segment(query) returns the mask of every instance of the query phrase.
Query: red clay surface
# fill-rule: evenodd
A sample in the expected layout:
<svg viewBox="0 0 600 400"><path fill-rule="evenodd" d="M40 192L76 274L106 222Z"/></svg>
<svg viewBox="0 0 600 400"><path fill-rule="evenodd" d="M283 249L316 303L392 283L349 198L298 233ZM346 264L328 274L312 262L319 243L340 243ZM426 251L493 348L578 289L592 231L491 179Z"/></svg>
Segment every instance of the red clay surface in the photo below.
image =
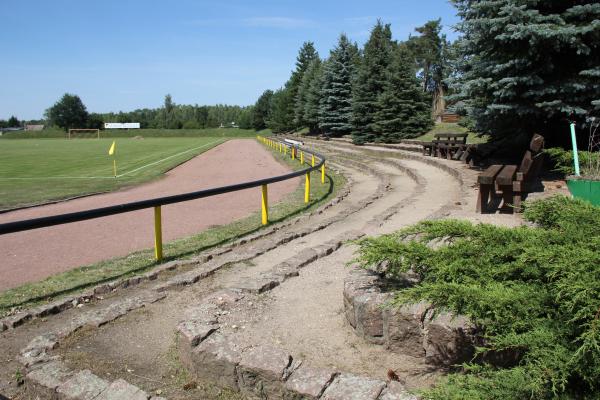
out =
<svg viewBox="0 0 600 400"><path fill-rule="evenodd" d="M154 231L152 208L103 218L5 235L0 236L0 291L30 282L38 281L51 275L84 265L115 257L124 256L134 251L153 247ZM182 193L278 175L289 172L288 168L277 162L266 149L254 140L237 139L229 141L202 154L170 171L160 180L125 190L0 214L0 223L83 210L156 197ZM211 226L226 224L260 210L260 187L171 205L162 206L163 242L197 233ZM269 202L273 204L295 189L300 182L298 178L269 185Z"/></svg>

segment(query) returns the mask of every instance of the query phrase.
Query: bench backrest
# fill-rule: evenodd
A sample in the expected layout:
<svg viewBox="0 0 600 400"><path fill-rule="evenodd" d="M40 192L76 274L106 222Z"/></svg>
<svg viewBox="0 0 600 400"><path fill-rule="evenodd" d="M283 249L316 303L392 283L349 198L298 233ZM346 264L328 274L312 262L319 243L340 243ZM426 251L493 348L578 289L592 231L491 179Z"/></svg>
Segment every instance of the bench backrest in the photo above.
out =
<svg viewBox="0 0 600 400"><path fill-rule="evenodd" d="M535 134L530 142L529 148L525 153L520 165L519 166L517 180L528 181L537 176L542 165L543 158L544 138L540 134Z"/></svg>
<svg viewBox="0 0 600 400"><path fill-rule="evenodd" d="M437 133L439 134L434 134L434 138L438 141L449 143L466 144L468 133L462 133L458 134L454 133Z"/></svg>

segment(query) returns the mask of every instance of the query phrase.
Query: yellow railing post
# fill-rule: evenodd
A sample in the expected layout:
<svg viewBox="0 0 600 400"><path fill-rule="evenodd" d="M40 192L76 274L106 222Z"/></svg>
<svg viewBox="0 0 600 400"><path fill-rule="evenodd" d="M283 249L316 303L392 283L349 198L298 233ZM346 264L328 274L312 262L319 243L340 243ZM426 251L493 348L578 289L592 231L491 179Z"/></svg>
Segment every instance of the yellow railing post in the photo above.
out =
<svg viewBox="0 0 600 400"><path fill-rule="evenodd" d="M303 164L304 164L304 154L302 150L300 153L300 163Z"/></svg>
<svg viewBox="0 0 600 400"><path fill-rule="evenodd" d="M321 169L321 183L325 184L325 162L323 162Z"/></svg>
<svg viewBox="0 0 600 400"><path fill-rule="evenodd" d="M292 146L291 151L291 159L294 160L295 160L295 147Z"/></svg>
<svg viewBox="0 0 600 400"><path fill-rule="evenodd" d="M311 161L311 166L314 167L315 165L315 157L313 153Z"/></svg>
<svg viewBox="0 0 600 400"><path fill-rule="evenodd" d="M306 173L305 186L305 203L309 203L310 199L310 172L308 172Z"/></svg>
<svg viewBox="0 0 600 400"><path fill-rule="evenodd" d="M161 210L161 206L155 206L154 209L154 213L155 235L155 258L158 262L162 260L162 235Z"/></svg>
<svg viewBox="0 0 600 400"><path fill-rule="evenodd" d="M262 225L267 225L268 223L268 198L267 185L265 184L266 185L262 185L262 199L261 203L262 215Z"/></svg>

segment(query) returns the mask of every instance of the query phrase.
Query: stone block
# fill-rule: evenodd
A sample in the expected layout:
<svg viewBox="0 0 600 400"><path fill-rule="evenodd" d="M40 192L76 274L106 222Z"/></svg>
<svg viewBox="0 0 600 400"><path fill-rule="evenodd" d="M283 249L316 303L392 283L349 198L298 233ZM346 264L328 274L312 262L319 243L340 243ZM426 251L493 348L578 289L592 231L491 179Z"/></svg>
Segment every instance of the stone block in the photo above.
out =
<svg viewBox="0 0 600 400"><path fill-rule="evenodd" d="M202 321L190 320L181 322L178 326L178 330L180 334L180 338L184 341L187 346L191 348L196 346L203 340L211 334L218 329L218 325L214 324L207 324Z"/></svg>
<svg viewBox="0 0 600 400"><path fill-rule="evenodd" d="M367 293L354 298L355 328L358 335L370 342L376 344L384 344L383 321L383 305L392 298L392 294L386 293Z"/></svg>
<svg viewBox="0 0 600 400"><path fill-rule="evenodd" d="M73 372L61 361L52 361L41 365L39 368L37 368L31 371L26 375L26 381L33 392L40 395L44 398L57 398L56 389L68 379L72 376Z"/></svg>
<svg viewBox="0 0 600 400"><path fill-rule="evenodd" d="M110 385L109 383L95 375L88 370L82 370L57 387L58 398L61 400L93 400Z"/></svg>
<svg viewBox="0 0 600 400"><path fill-rule="evenodd" d="M272 272L273 275L277 276L280 281L284 281L292 277L299 276L298 268L286 262L283 262L273 267Z"/></svg>
<svg viewBox="0 0 600 400"><path fill-rule="evenodd" d="M243 291L255 294L259 294L270 290L276 287L280 284L280 277L271 273L267 274L264 274L260 277L256 279L245 282L239 285L238 288Z"/></svg>
<svg viewBox="0 0 600 400"><path fill-rule="evenodd" d="M27 311L23 311L11 316L7 317L2 320L5 325L9 328L15 328L32 319L33 316L31 312Z"/></svg>
<svg viewBox="0 0 600 400"><path fill-rule="evenodd" d="M425 356L426 362L433 364L448 366L461 363L470 360L474 353L474 346L476 342L476 330L474 325L464 316L457 316L448 312L441 312L434 314L433 310L430 310L425 317L424 326L424 331L423 346L425 350Z"/></svg>
<svg viewBox="0 0 600 400"><path fill-rule="evenodd" d="M98 396L93 399L95 400L147 400L151 397L147 393L135 386L130 384L123 379L119 379L114 381L102 392Z"/></svg>
<svg viewBox="0 0 600 400"><path fill-rule="evenodd" d="M378 399L379 400L418 400L417 397L409 393L401 383L396 381L389 381L387 386L382 392Z"/></svg>
<svg viewBox="0 0 600 400"><path fill-rule="evenodd" d="M311 248L307 248L302 250L294 257L288 260L292 266L293 265L299 268L302 268L316 260L318 256L317 252Z"/></svg>
<svg viewBox="0 0 600 400"><path fill-rule="evenodd" d="M302 365L288 378L285 384L286 393L284 394L284 398L289 400L304 399L318 399L322 394L326 388L332 381L336 375L335 370L314 368Z"/></svg>
<svg viewBox="0 0 600 400"><path fill-rule="evenodd" d="M387 349L393 352L408 355L414 357L425 357L425 351L423 344L424 333L423 330L423 319L430 305L424 302L414 304L404 305L398 308L387 308L383 309L384 341Z"/></svg>
<svg viewBox="0 0 600 400"><path fill-rule="evenodd" d="M248 397L261 399L268 398L281 398L283 394L283 381L289 367L292 363L292 357L286 352L280 349L269 346L261 346L254 347L243 352L238 369L238 384L241 392Z"/></svg>
<svg viewBox="0 0 600 400"><path fill-rule="evenodd" d="M343 373L334 379L334 380L325 391L320 399L324 400L376 400L386 386L384 381Z"/></svg>
<svg viewBox="0 0 600 400"><path fill-rule="evenodd" d="M234 343L230 343L227 338L218 332L211 335L194 348L191 355L191 370L198 380L207 383L211 383L224 388L229 388L234 390L238 390L237 375L237 366L241 360L241 350L236 347Z"/></svg>

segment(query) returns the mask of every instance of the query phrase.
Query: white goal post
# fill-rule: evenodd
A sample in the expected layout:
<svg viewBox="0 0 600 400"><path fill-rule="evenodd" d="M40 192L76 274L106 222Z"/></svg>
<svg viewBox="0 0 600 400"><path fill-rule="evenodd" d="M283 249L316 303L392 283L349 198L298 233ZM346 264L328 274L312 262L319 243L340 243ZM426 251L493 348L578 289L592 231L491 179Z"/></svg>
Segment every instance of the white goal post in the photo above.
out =
<svg viewBox="0 0 600 400"><path fill-rule="evenodd" d="M99 139L100 137L100 129L77 129L73 128L75 129L69 129L68 132L68 139L83 138L95 138Z"/></svg>

